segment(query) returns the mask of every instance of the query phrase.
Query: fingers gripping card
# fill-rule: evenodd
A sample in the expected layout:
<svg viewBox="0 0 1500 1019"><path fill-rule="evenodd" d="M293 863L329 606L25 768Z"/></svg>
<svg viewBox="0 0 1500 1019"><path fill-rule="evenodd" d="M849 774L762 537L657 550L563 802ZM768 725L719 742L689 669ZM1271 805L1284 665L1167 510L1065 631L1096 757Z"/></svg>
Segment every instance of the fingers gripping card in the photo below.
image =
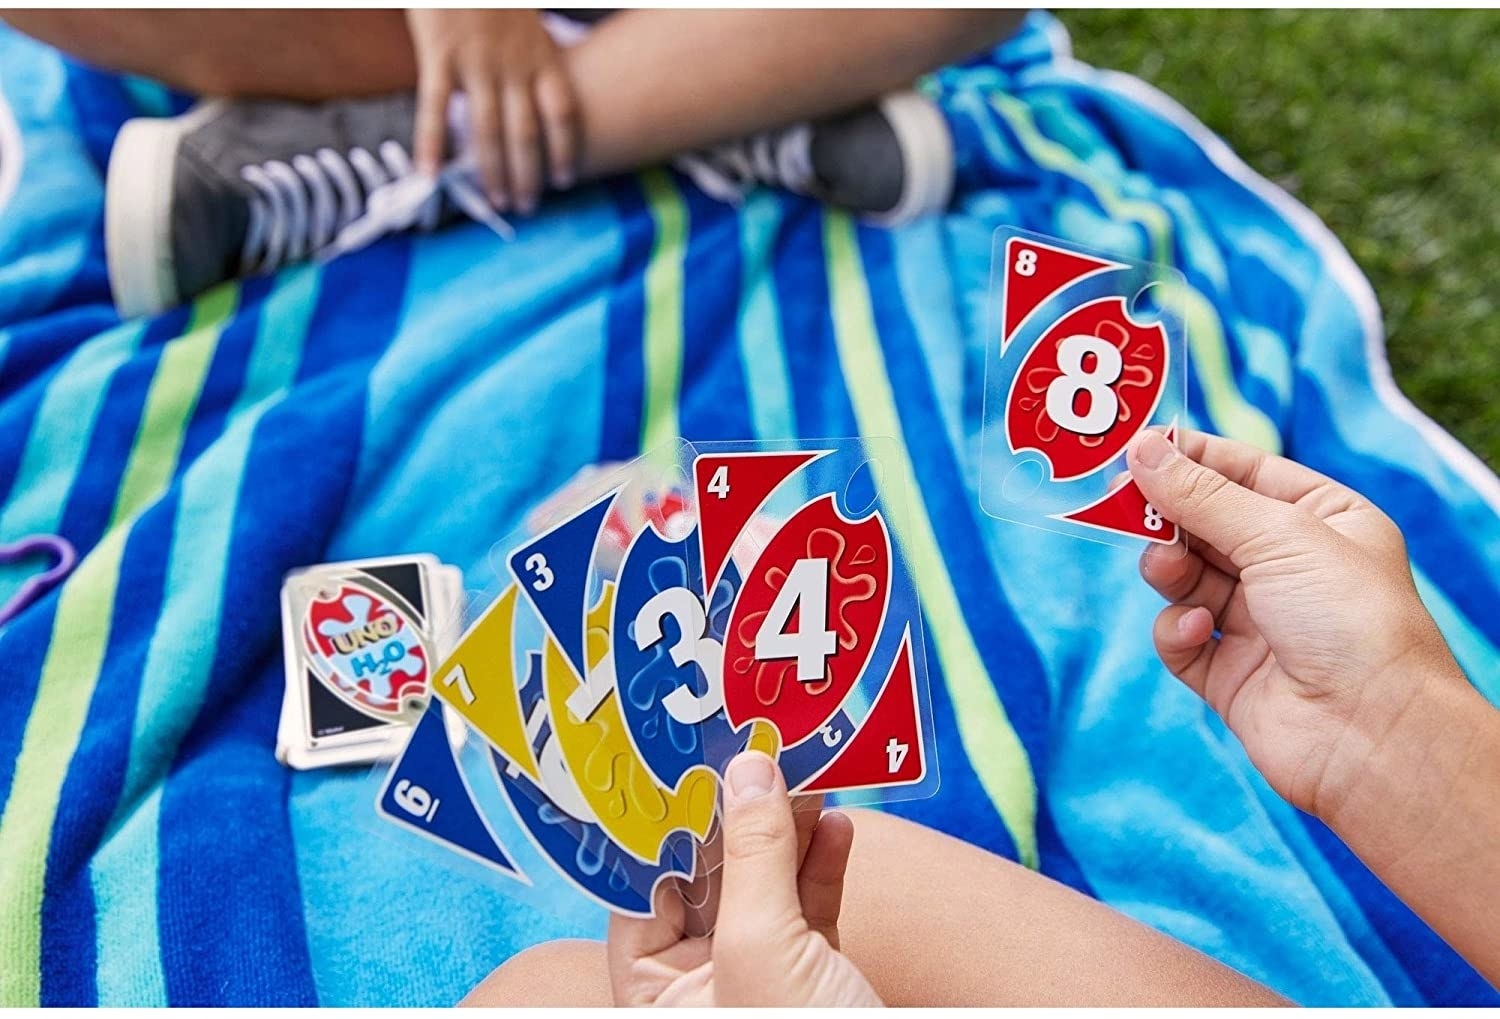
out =
<svg viewBox="0 0 1500 1019"><path fill-rule="evenodd" d="M995 237L992 286L997 325L987 344L984 422L981 437L980 500L991 516L1114 544L1144 540L1170 545L1178 541L1178 529L1146 501L1125 471L1124 451L1131 438L1147 427L1170 428L1186 411L1185 279L1175 269L1127 258L1101 255L1060 240L1004 227Z"/></svg>
<svg viewBox="0 0 1500 1019"><path fill-rule="evenodd" d="M937 783L916 585L894 540L891 521L905 509L880 479L895 474L883 466L890 453L873 440L845 440L808 449L747 449L700 444L694 468L704 575L744 576L724 629L721 673L726 723L736 731L768 729L791 787L822 791L891 790L875 798L929 794ZM877 743L891 752L880 762L865 748Z"/></svg>
<svg viewBox="0 0 1500 1019"><path fill-rule="evenodd" d="M905 798L935 790L937 778L917 591L898 542L903 506L879 481L891 475L876 443L842 441L815 445L677 447L610 471L597 471L536 512L523 536L498 544L491 558L502 581L449 657L433 670L433 692L472 732L460 762L482 747L481 818L498 816L483 807L485 789L519 832L501 851L541 887L552 875L617 913L649 916L665 883L671 885L700 930L710 924L719 832L716 822L717 777L734 753L749 744L778 755L790 788L856 800ZM391 774L382 793L386 817L400 819L394 784L405 778L429 794L445 786L434 777ZM407 795L413 808L429 801Z"/></svg>

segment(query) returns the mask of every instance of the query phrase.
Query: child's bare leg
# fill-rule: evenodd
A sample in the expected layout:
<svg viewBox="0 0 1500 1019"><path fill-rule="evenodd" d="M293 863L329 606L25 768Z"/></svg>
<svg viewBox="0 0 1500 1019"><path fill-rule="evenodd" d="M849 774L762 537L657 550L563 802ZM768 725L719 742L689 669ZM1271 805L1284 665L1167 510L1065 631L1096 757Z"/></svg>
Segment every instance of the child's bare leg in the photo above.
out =
<svg viewBox="0 0 1500 1019"><path fill-rule="evenodd" d="M848 874L840 932L843 951L859 965L888 1005L1254 1005L1286 1004L1271 991L1200 953L1050 879L954 839L888 815L855 810L856 838ZM507 962L470 994L467 1004L607 1004L610 996L603 944L575 941L538 947Z"/></svg>
<svg viewBox="0 0 1500 1019"><path fill-rule="evenodd" d="M1020 15L1009 11L893 10L629 10L608 18L566 54L581 126L582 177L636 168L745 134L853 107L995 42L1014 27ZM415 61L402 12L381 10L65 11L9 11L3 17L15 27L99 66L156 77L180 88L213 95L260 96L312 100L413 89L417 80Z"/></svg>
<svg viewBox="0 0 1500 1019"><path fill-rule="evenodd" d="M651 164L681 152L699 149L754 132L851 108L908 84L922 74L991 45L1014 28L1020 15L1012 11L896 10L632 10L607 19L567 54L581 121L584 176L599 175Z"/></svg>
<svg viewBox="0 0 1500 1019"><path fill-rule="evenodd" d="M494 971L459 1004L466 1006L487 1007L524 1005L606 1007L613 1004L603 942L569 939L541 944L522 952Z"/></svg>
<svg viewBox="0 0 1500 1019"><path fill-rule="evenodd" d="M1269 990L1191 948L1049 878L960 841L889 815L857 811L855 847L846 884L845 911L850 923L840 925L843 950L858 962L887 1001L916 1004L993 1005L1240 1005L1286 1004Z"/></svg>

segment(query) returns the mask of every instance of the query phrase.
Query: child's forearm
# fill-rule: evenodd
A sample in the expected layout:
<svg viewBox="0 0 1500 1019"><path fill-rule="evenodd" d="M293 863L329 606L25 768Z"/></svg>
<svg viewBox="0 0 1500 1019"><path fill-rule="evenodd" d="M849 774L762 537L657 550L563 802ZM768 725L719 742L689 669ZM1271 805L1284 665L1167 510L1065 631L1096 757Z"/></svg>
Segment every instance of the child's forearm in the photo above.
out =
<svg viewBox="0 0 1500 1019"><path fill-rule="evenodd" d="M1392 713L1371 712L1390 721L1367 725L1360 736L1368 742L1363 767L1345 779L1347 790L1323 819L1390 888L1491 983L1500 986L1500 797L1500 714L1472 688L1450 658L1420 666L1422 677L1411 685L1419 692Z"/></svg>

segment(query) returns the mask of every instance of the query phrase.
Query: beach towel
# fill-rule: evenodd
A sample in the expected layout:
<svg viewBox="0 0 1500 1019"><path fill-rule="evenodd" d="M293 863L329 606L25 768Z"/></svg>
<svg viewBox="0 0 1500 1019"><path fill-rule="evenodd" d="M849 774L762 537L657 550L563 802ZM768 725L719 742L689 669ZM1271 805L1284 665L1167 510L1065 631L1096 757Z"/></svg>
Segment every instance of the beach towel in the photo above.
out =
<svg viewBox="0 0 1500 1019"><path fill-rule="evenodd" d="M35 532L63 534L83 556L72 578L0 631L0 1004L450 1004L516 951L555 936L602 936L604 915L575 896L538 908L353 822L373 809L368 775L360 769L291 773L272 756L283 682L277 596L284 573L307 563L430 552L484 584L489 547L585 464L628 458L667 439L890 436L896 478L916 498L896 534L922 585L941 774L940 792L892 810L1036 868L1308 1004L1492 1004L1500 998L1318 822L1277 799L1215 716L1159 665L1149 635L1160 601L1138 578L1135 553L1003 523L982 513L976 495L991 234L1003 223L1178 267L1191 283L1189 424L1285 453L1368 494L1404 528L1421 593L1470 677L1492 701L1500 695L1500 484L1493 473L1408 403L1389 376L1376 297L1341 245L1307 209L1256 174L1177 103L1138 80L1075 62L1058 21L1039 13L995 52L927 80L955 134L959 188L950 213L887 232L796 196L761 190L732 208L664 169L622 177L553 199L507 243L477 224L386 239L350 257L222 285L159 317L121 322L110 305L102 238L103 181L111 139L126 118L180 111L184 100L149 82L91 70L0 28L0 544ZM25 582L28 566L0 566L0 601Z"/></svg>

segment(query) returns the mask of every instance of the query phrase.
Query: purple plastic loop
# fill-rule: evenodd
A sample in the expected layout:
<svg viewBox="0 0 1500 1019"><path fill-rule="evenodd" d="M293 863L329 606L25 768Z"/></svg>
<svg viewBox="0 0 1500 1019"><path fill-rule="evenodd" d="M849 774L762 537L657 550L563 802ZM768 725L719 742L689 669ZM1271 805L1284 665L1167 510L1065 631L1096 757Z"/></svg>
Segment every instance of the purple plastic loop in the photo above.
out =
<svg viewBox="0 0 1500 1019"><path fill-rule="evenodd" d="M28 536L10 544L0 545L0 565L11 563L36 555L50 555L55 563L45 571L30 578L11 599L0 606L0 626L6 624L64 580L76 566L78 558L74 546L62 536L41 534Z"/></svg>

